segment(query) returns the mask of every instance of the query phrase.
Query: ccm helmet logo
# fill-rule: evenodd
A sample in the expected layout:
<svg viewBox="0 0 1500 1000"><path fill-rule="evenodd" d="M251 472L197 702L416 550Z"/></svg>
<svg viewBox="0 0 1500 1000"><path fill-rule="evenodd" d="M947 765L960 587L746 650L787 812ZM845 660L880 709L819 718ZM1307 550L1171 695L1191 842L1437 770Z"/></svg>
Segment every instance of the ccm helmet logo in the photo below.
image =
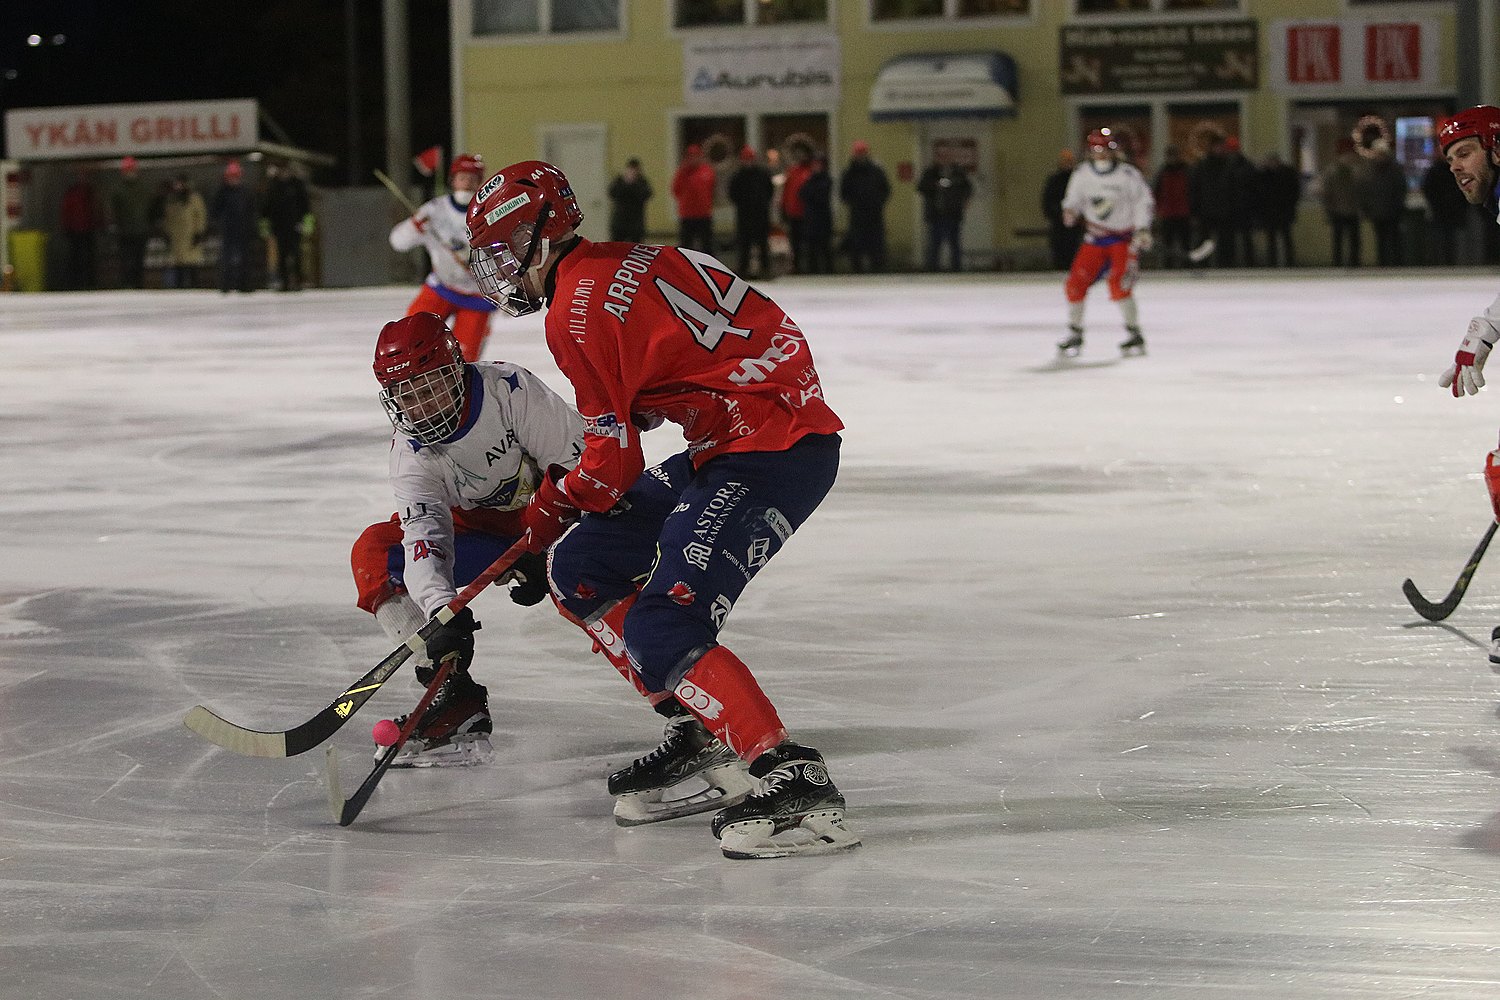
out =
<svg viewBox="0 0 1500 1000"><path fill-rule="evenodd" d="M484 215L486 224L492 225L501 218L531 201L529 193L523 192L505 201Z"/></svg>

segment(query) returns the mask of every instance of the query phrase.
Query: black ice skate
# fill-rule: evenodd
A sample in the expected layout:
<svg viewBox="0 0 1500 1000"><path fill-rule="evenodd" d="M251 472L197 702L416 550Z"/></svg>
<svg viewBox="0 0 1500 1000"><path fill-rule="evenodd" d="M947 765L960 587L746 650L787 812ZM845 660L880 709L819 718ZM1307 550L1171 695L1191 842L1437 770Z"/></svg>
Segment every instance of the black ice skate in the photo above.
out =
<svg viewBox="0 0 1500 1000"><path fill-rule="evenodd" d="M722 853L732 859L753 859L829 853L858 846L861 840L844 825L845 800L831 781L821 755L816 750L787 741L758 757L750 766L750 774L761 780L761 789L741 803L718 812L712 823L712 832L720 839Z"/></svg>
<svg viewBox="0 0 1500 1000"><path fill-rule="evenodd" d="M1081 326L1069 325L1070 336L1057 344L1060 355L1064 357L1077 357L1083 344L1083 330Z"/></svg>
<svg viewBox="0 0 1500 1000"><path fill-rule="evenodd" d="M662 821L732 805L743 800L754 787L743 761L694 718L683 716L668 723L662 745L609 777L608 790L616 799L614 814L618 826L633 826Z"/></svg>
<svg viewBox="0 0 1500 1000"><path fill-rule="evenodd" d="M1140 355L1145 355L1145 341L1138 326L1134 326L1126 327L1129 337L1119 345L1123 356Z"/></svg>
<svg viewBox="0 0 1500 1000"><path fill-rule="evenodd" d="M1500 627L1496 627L1492 632L1490 649L1488 658L1490 663L1494 665L1500 666Z"/></svg>
<svg viewBox="0 0 1500 1000"><path fill-rule="evenodd" d="M490 738L493 726L487 703L487 690L465 673L454 672L445 682L410 738L392 762L391 767L428 767L478 765L492 760L493 750ZM377 748L375 756L378 760L385 748ZM395 720L399 726L406 720L404 716Z"/></svg>

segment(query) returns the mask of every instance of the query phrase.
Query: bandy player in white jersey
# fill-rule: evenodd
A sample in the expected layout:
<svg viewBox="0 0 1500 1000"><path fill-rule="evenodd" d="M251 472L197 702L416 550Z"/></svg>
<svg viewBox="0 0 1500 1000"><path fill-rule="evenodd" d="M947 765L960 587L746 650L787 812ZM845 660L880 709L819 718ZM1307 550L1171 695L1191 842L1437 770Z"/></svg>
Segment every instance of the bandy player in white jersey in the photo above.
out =
<svg viewBox="0 0 1500 1000"><path fill-rule="evenodd" d="M1073 227L1081 218L1085 227L1084 239L1074 258L1065 286L1070 336L1057 345L1065 356L1075 356L1082 347L1085 300L1089 288L1107 273L1111 298L1120 306L1129 338L1119 345L1124 354L1145 353L1133 290L1138 271L1137 255L1151 249L1154 197L1137 168L1119 159L1119 143L1109 128L1092 130L1087 139L1088 157L1071 174L1062 202L1064 223Z"/></svg>
<svg viewBox="0 0 1500 1000"><path fill-rule="evenodd" d="M395 226L389 236L390 245L399 252L425 247L431 262L431 270L418 294L407 309L407 316L430 312L448 322L463 351L465 362L478 362L489 331L489 320L496 307L483 297L468 267L467 207L484 174L483 160L473 153L455 156L449 171L450 192L425 202L414 215Z"/></svg>

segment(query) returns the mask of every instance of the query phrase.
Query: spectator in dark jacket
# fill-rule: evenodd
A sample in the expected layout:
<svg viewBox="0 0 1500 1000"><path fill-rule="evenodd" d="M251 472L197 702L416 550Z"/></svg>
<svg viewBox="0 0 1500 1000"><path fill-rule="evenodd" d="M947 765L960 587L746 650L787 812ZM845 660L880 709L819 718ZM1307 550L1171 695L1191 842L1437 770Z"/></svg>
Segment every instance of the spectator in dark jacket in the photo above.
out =
<svg viewBox="0 0 1500 1000"><path fill-rule="evenodd" d="M120 167L120 181L111 194L111 223L117 235L122 285L127 288L143 288L145 255L152 228L152 206L153 194L139 174L139 165L135 157L127 156L122 159Z"/></svg>
<svg viewBox="0 0 1500 1000"><path fill-rule="evenodd" d="M1472 210L1445 160L1440 157L1434 159L1424 176L1422 188L1428 212L1435 262L1453 266L1457 260L1458 237L1470 219Z"/></svg>
<svg viewBox="0 0 1500 1000"><path fill-rule="evenodd" d="M869 157L869 144L861 140L853 143L850 162L841 175L838 186L840 199L849 209L849 226L842 244L855 274L868 270L879 274L886 269L886 233L884 219L884 208L891 191L887 173Z"/></svg>
<svg viewBox="0 0 1500 1000"><path fill-rule="evenodd" d="M66 287L73 289L91 289L97 287L96 245L97 233L104 223L101 203L85 168L79 166L75 173L75 180L65 191L61 204L61 226L67 248L67 268Z"/></svg>
<svg viewBox="0 0 1500 1000"><path fill-rule="evenodd" d="M266 192L265 217L276 245L279 285L282 291L298 291L302 285L302 241L304 220L312 208L306 186L302 180L290 167L272 163L268 168L268 180Z"/></svg>
<svg viewBox="0 0 1500 1000"><path fill-rule="evenodd" d="M770 170L759 161L753 148L747 145L740 152L740 165L730 177L728 188L728 196L735 209L736 223L736 243L738 254L738 272L745 277L768 278L772 276L769 247L770 213L774 187ZM753 273L751 267L752 252L758 259L758 267Z"/></svg>
<svg viewBox="0 0 1500 1000"><path fill-rule="evenodd" d="M1270 266L1292 267L1296 265L1292 229L1301 195L1301 177L1296 168L1282 160L1277 152L1269 152L1264 158L1259 177L1259 188L1261 207L1259 218L1266 237L1266 263Z"/></svg>
<svg viewBox="0 0 1500 1000"><path fill-rule="evenodd" d="M609 219L609 241L642 242L645 236L645 206L654 193L652 187L641 171L640 160L631 157L623 169L611 182L607 192L611 202L611 211Z"/></svg>
<svg viewBox="0 0 1500 1000"><path fill-rule="evenodd" d="M949 249L953 271L962 271L961 228L966 205L972 194L972 184L965 169L955 161L951 147L944 143L936 146L934 162L926 168L918 179L917 190L923 199L924 217L928 232L926 266L929 271L938 271L942 247Z"/></svg>
<svg viewBox="0 0 1500 1000"><path fill-rule="evenodd" d="M1333 262L1335 267L1359 267L1361 262L1361 231L1359 191L1366 166L1356 153L1352 139L1346 137L1339 141L1335 160L1324 169L1320 177L1322 203L1330 226Z"/></svg>
<svg viewBox="0 0 1500 1000"><path fill-rule="evenodd" d="M251 292L252 248L258 236L258 212L253 195L243 183L243 169L238 161L230 161L223 171L223 183L214 196L209 209L210 223L220 237L219 290L226 293L232 290Z"/></svg>
<svg viewBox="0 0 1500 1000"><path fill-rule="evenodd" d="M1361 177L1360 192L1361 212L1371 223L1376 243L1376 263L1382 266L1398 266L1405 263L1405 255L1402 225L1407 193L1407 184L1404 170L1395 159L1388 142L1380 138L1371 145L1372 157L1368 168Z"/></svg>
<svg viewBox="0 0 1500 1000"><path fill-rule="evenodd" d="M1224 140L1225 167L1224 178L1231 209L1227 223L1227 233L1231 241L1225 266L1232 266L1237 262L1250 267L1257 265L1252 233L1259 221L1262 202L1259 187L1259 171L1243 152L1238 137L1230 136Z"/></svg>
<svg viewBox="0 0 1500 1000"><path fill-rule="evenodd" d="M833 181L828 169L827 157L819 152L810 161L811 170L800 190L804 211L804 233L808 273L821 274L832 272L831 250L833 225Z"/></svg>
<svg viewBox="0 0 1500 1000"><path fill-rule="evenodd" d="M1069 181L1076 166L1076 154L1070 149L1062 149L1058 156L1057 167L1045 180L1041 195L1041 205L1042 213L1048 224L1048 241L1050 262L1053 270L1068 270L1076 253L1082 237L1082 227L1077 225L1067 226L1061 205Z"/></svg>
<svg viewBox="0 0 1500 1000"><path fill-rule="evenodd" d="M1153 181L1152 187L1163 262L1169 268L1185 266L1192 241L1192 219L1190 191L1190 171L1178 146L1170 145L1164 149L1164 160Z"/></svg>

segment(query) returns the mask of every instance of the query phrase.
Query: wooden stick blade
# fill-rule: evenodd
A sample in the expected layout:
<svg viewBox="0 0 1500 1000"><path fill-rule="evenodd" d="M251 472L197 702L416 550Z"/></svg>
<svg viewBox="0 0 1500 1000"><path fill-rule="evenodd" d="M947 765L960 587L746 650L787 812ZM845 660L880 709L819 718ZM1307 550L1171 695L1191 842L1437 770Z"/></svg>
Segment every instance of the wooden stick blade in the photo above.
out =
<svg viewBox="0 0 1500 1000"><path fill-rule="evenodd" d="M200 704L191 709L184 717L186 727L212 743L242 755L269 758L284 758L288 756L286 733L251 730L235 725Z"/></svg>

